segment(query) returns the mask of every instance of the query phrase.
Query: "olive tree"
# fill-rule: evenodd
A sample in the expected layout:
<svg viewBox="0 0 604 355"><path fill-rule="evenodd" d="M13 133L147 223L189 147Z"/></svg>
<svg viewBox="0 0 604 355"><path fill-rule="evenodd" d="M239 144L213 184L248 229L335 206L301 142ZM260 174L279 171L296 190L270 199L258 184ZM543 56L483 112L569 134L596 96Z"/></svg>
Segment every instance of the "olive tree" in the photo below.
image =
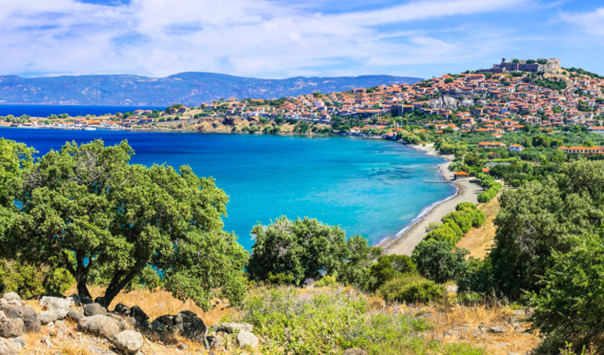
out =
<svg viewBox="0 0 604 355"><path fill-rule="evenodd" d="M2 243L12 248L5 253L32 263L52 262L54 266L66 268L75 278L79 295L90 297L87 283L92 272L103 275L109 281L104 295L96 301L108 306L120 291L144 272L151 270L162 277L164 287L180 299L191 299L204 309L210 308L210 301L217 297L228 298L233 304L241 300L244 290L241 277L247 257L246 251L237 243L235 235L224 232L222 218L226 213L227 195L215 185L213 178L198 178L188 166L181 167L179 171L165 165L142 166L129 164L134 151L125 141L115 146L105 147L103 141L97 140L88 144L67 143L60 151L51 151L41 158L26 172L22 188L16 193L15 204L19 208L11 217L15 222L3 235ZM2 225L6 223L7 218L3 216Z"/></svg>

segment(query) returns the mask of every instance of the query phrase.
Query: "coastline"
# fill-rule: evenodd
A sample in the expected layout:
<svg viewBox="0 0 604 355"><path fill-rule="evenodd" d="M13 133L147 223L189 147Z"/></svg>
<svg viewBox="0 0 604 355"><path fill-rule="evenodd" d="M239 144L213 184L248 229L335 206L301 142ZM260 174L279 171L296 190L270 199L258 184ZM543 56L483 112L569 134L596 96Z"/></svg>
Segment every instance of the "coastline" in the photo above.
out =
<svg viewBox="0 0 604 355"><path fill-rule="evenodd" d="M440 223L441 219L449 213L455 211L455 207L462 202L470 202L478 205L477 195L482 192L482 188L478 185L467 180L451 182L456 187L457 191L454 195L425 208L411 223L393 237L387 238L382 241L377 245L383 247L384 254L394 254L411 255L415 246L421 242L426 235L426 227L432 222ZM424 152L428 155L441 157L448 161L437 166L443 179L449 180L453 180L454 174L448 168L454 158L453 156L441 155L430 145L425 146L407 145L412 148Z"/></svg>

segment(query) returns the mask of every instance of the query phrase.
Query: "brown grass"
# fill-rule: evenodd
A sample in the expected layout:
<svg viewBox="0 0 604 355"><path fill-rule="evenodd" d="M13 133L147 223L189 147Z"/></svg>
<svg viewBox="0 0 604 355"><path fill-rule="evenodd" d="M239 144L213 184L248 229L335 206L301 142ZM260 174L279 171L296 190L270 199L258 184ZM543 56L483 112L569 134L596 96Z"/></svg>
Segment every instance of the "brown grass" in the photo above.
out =
<svg viewBox="0 0 604 355"><path fill-rule="evenodd" d="M498 198L494 198L494 199L484 204L479 204L479 209L485 213L486 221L481 227L472 229L458 242L457 247L466 249L470 252L469 256L482 259L489 253L494 241L496 231L496 227L494 224L494 220L500 209L500 204Z"/></svg>

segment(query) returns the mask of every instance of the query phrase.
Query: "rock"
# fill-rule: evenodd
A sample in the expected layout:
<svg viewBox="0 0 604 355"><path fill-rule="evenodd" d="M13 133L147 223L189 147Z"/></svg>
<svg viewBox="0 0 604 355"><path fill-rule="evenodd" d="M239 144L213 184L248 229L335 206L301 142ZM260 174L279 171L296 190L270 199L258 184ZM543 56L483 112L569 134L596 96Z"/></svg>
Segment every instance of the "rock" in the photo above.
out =
<svg viewBox="0 0 604 355"><path fill-rule="evenodd" d="M165 324L156 319L150 324L151 330L159 334L160 335L164 335L162 334L166 333L167 329Z"/></svg>
<svg viewBox="0 0 604 355"><path fill-rule="evenodd" d="M122 351L133 354L137 353L143 346L144 342L143 337L141 333L130 330L126 330L114 336L112 341L115 347Z"/></svg>
<svg viewBox="0 0 604 355"><path fill-rule="evenodd" d="M107 316L117 321L120 327L120 331L122 331L130 329L130 328L129 324L125 321L123 317L114 313L108 313Z"/></svg>
<svg viewBox="0 0 604 355"><path fill-rule="evenodd" d="M79 327L83 330L92 333L100 335L108 339L112 339L112 337L119 333L120 329L119 325L117 321L107 316L103 315L96 315L88 317L82 318L79 322Z"/></svg>
<svg viewBox="0 0 604 355"><path fill-rule="evenodd" d="M23 337L19 336L21 337L18 337L10 339L11 344L12 343L19 344L21 348L25 347L26 345L26 343Z"/></svg>
<svg viewBox="0 0 604 355"><path fill-rule="evenodd" d="M488 332L496 334L501 334L506 333L505 329L501 327L499 327L493 326L495 327L490 327L488 328Z"/></svg>
<svg viewBox="0 0 604 355"><path fill-rule="evenodd" d="M253 332L253 325L245 323L222 323L216 327L216 330L219 331L225 332L230 334L235 333L241 330L245 330L249 332Z"/></svg>
<svg viewBox="0 0 604 355"><path fill-rule="evenodd" d="M308 278L304 280L303 284L304 288L311 289L313 289L316 283L316 281L312 278Z"/></svg>
<svg viewBox="0 0 604 355"><path fill-rule="evenodd" d="M73 332L67 325L64 321L60 320L59 320L55 322L55 324L59 330L60 330L61 334L71 336L69 337L75 338L75 334Z"/></svg>
<svg viewBox="0 0 604 355"><path fill-rule="evenodd" d="M447 285L446 288L447 293L449 294L453 293L457 293L458 291L458 286L456 285Z"/></svg>
<svg viewBox="0 0 604 355"><path fill-rule="evenodd" d="M23 319L18 318L14 318L9 320L8 322L4 322L0 324L0 337L7 338L13 338L21 336L24 332L25 325Z"/></svg>
<svg viewBox="0 0 604 355"><path fill-rule="evenodd" d="M80 312L76 310L72 309L68 312L68 314L67 316L73 320L73 321L78 322L83 318L84 318L84 315Z"/></svg>
<svg viewBox="0 0 604 355"><path fill-rule="evenodd" d="M17 306L23 306L23 305L22 301L16 300L12 300L8 301L9 306L10 305Z"/></svg>
<svg viewBox="0 0 604 355"><path fill-rule="evenodd" d="M522 318L526 316L526 314L524 310L516 310L511 313L514 315L514 316Z"/></svg>
<svg viewBox="0 0 604 355"><path fill-rule="evenodd" d="M23 320L26 332L41 332L41 326L40 322L37 317L36 311L30 307L22 306L15 306L6 304L2 306L2 310L5 314L7 318L12 319L18 318Z"/></svg>
<svg viewBox="0 0 604 355"><path fill-rule="evenodd" d="M174 321L174 316L169 315L165 315L157 318L156 318L154 322L159 322L167 326L170 326L174 324L173 319Z"/></svg>
<svg viewBox="0 0 604 355"><path fill-rule="evenodd" d="M61 298L44 296L40 301L40 305L46 307L50 311L54 312L58 317L58 319L64 319L70 311L71 301Z"/></svg>
<svg viewBox="0 0 604 355"><path fill-rule="evenodd" d="M240 347L248 347L255 348L258 344L258 338L252 333L246 330L241 330L237 336L237 342Z"/></svg>
<svg viewBox="0 0 604 355"><path fill-rule="evenodd" d="M73 294L66 298L66 299L72 306L76 306L78 307L82 305L81 299L78 294Z"/></svg>
<svg viewBox="0 0 604 355"><path fill-rule="evenodd" d="M92 298L85 296L84 296L80 298L80 302L83 304L89 304L93 303L93 302Z"/></svg>
<svg viewBox="0 0 604 355"><path fill-rule="evenodd" d="M20 297L17 293L13 292L7 292L9 293L5 293L2 297L2 299L4 299L8 302L16 300L17 301L21 301Z"/></svg>
<svg viewBox="0 0 604 355"><path fill-rule="evenodd" d="M130 314L130 308L120 303L118 303L115 307L113 311L114 312L123 316L128 317Z"/></svg>
<svg viewBox="0 0 604 355"><path fill-rule="evenodd" d="M344 351L343 355L367 355L367 353L363 350L359 348L351 348Z"/></svg>
<svg viewBox="0 0 604 355"><path fill-rule="evenodd" d="M40 342L48 347L52 347L53 344L52 343L48 337L44 336L40 341Z"/></svg>
<svg viewBox="0 0 604 355"><path fill-rule="evenodd" d="M22 348L21 344L16 342L13 342L7 339L0 338L0 354L3 355L18 355Z"/></svg>
<svg viewBox="0 0 604 355"><path fill-rule="evenodd" d="M131 307L130 310L130 316L134 317L135 318L141 323L145 322L149 320L149 316L138 306L134 305L136 306Z"/></svg>
<svg viewBox="0 0 604 355"><path fill-rule="evenodd" d="M207 349L210 350L219 350L223 343L223 339L219 336L213 335L206 337L207 345L208 343Z"/></svg>
<svg viewBox="0 0 604 355"><path fill-rule="evenodd" d="M182 335L190 339L199 341L203 342L207 334L207 327L201 318L197 318L189 322L183 323L182 331Z"/></svg>
<svg viewBox="0 0 604 355"><path fill-rule="evenodd" d="M106 315L108 310L98 303L90 303L92 304L88 304L83 307L84 314L86 317L98 315Z"/></svg>
<svg viewBox="0 0 604 355"><path fill-rule="evenodd" d="M53 311L44 311L39 314L38 315L38 319L41 323L42 325L46 325L59 319L58 315Z"/></svg>
<svg viewBox="0 0 604 355"><path fill-rule="evenodd" d="M8 304L8 301L6 299L2 298L0 298L0 306L6 304Z"/></svg>

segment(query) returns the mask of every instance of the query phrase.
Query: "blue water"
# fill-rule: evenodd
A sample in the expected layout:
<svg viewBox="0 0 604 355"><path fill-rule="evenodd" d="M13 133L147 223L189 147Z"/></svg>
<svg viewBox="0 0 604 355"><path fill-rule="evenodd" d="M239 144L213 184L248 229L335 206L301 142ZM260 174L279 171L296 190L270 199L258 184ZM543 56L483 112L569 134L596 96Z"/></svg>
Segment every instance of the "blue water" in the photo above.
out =
<svg viewBox="0 0 604 355"><path fill-rule="evenodd" d="M4 128L0 132L0 136L22 142L34 147L41 153L60 148L67 141L87 142L100 137L107 144L115 144L126 138L136 152L132 162L148 165L155 163L166 163L173 166L189 164L198 175L214 177L218 186L231 197L227 206L228 216L225 220L225 229L237 233L241 244L250 249L253 243L250 234L251 228L258 222L266 224L282 215L292 218L308 216L332 225L339 225L345 229L348 235L361 234L374 243L394 235L406 226L426 207L455 193L454 187L447 184L425 184L423 179L435 179L439 177L436 167L442 160L392 142L339 137L315 138L279 136L109 131L80 131Z"/></svg>
<svg viewBox="0 0 604 355"><path fill-rule="evenodd" d="M89 114L94 115L114 114L118 112L132 112L139 109L146 110L160 109L161 110L165 109L165 107L152 106L94 106L72 105L8 105L0 104L0 116L5 116L12 115L16 117L26 114L32 117L47 117L52 114L58 115L68 113L71 117L84 116Z"/></svg>

